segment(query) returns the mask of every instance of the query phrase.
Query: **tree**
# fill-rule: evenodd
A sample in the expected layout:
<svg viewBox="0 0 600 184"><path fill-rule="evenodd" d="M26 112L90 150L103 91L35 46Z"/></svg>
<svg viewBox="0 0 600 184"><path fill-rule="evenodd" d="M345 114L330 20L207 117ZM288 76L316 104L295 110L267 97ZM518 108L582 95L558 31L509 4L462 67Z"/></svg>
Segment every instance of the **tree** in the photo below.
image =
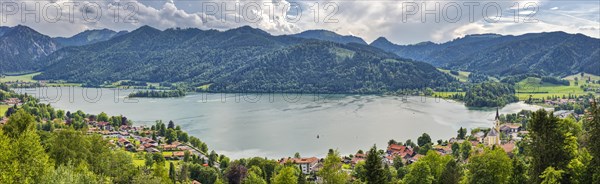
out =
<svg viewBox="0 0 600 184"><path fill-rule="evenodd" d="M398 142L393 139L392 139L388 141L388 146L394 144L398 144L396 143Z"/></svg>
<svg viewBox="0 0 600 184"><path fill-rule="evenodd" d="M393 165L395 169L401 169L399 168L404 167L404 164L401 156L398 156L394 157L393 161Z"/></svg>
<svg viewBox="0 0 600 184"><path fill-rule="evenodd" d="M247 173L247 168L242 164L238 162L240 161L235 161L226 169L224 175L227 180L230 184L241 184L244 178L246 177Z"/></svg>
<svg viewBox="0 0 600 184"><path fill-rule="evenodd" d="M504 183L508 183L510 177L512 172L512 166L511 161L507 154L501 148L496 148L492 150L485 148L485 150L481 153L473 155L469 160L469 164L467 166L469 170L469 175L468 179L469 183L494 183L499 184Z"/></svg>
<svg viewBox="0 0 600 184"><path fill-rule="evenodd" d="M22 109L18 109L16 113L12 114L9 118L8 122L2 127L4 131L5 135L6 135L10 138L15 138L20 136L22 132L29 131L33 131L35 128L35 120L33 116L26 112Z"/></svg>
<svg viewBox="0 0 600 184"><path fill-rule="evenodd" d="M206 167L199 164L191 164L189 169L190 171L190 177L192 180L196 180L200 182L201 183L216 183L219 176L219 172L213 167Z"/></svg>
<svg viewBox="0 0 600 184"><path fill-rule="evenodd" d="M591 174L594 180L593 183L600 183L600 107L597 102L592 102L590 109L590 120L586 120L587 128L588 129L587 133L589 136L588 140L589 146L588 145L590 156L591 154L592 158L588 172L590 176Z"/></svg>
<svg viewBox="0 0 600 184"><path fill-rule="evenodd" d="M431 184L434 182L434 178L431 172L431 170L427 164L423 162L417 161L409 166L410 168L408 173L403 179L403 183L408 184Z"/></svg>
<svg viewBox="0 0 600 184"><path fill-rule="evenodd" d="M170 162L169 167L169 177L171 181L175 182L176 178L175 166L174 166L173 162Z"/></svg>
<svg viewBox="0 0 600 184"><path fill-rule="evenodd" d="M419 147L421 147L427 144L432 143L431 141L431 137L426 133L423 133L417 140L417 145L418 143Z"/></svg>
<svg viewBox="0 0 600 184"><path fill-rule="evenodd" d="M331 184L346 183L348 178L347 174L343 171L342 170L342 164L341 159L338 152L334 151L333 153L328 154L324 161L323 168L318 172L318 176L322 177L322 182L325 184Z"/></svg>
<svg viewBox="0 0 600 184"><path fill-rule="evenodd" d="M546 169L544 171L540 177L542 180L541 184L559 184L562 179L564 172L563 170L555 170L555 168L550 166Z"/></svg>
<svg viewBox="0 0 600 184"><path fill-rule="evenodd" d="M451 145L452 155L456 158L460 158L460 144L458 143L454 143Z"/></svg>
<svg viewBox="0 0 600 184"><path fill-rule="evenodd" d="M467 129L462 127L460 127L460 129L456 132L458 133L457 138L458 139L464 140L467 133Z"/></svg>
<svg viewBox="0 0 600 184"><path fill-rule="evenodd" d="M462 172L461 171L457 162L453 159L451 159L451 160L447 162L441 175L440 180L439 178L440 183L451 184L458 184L460 180Z"/></svg>
<svg viewBox="0 0 600 184"><path fill-rule="evenodd" d="M294 166L287 166L283 168L271 179L273 180L272 183L275 184L296 184L298 180L298 177L296 176L297 168Z"/></svg>
<svg viewBox="0 0 600 184"><path fill-rule="evenodd" d="M188 133L186 132L181 132L178 136L178 140L181 142L185 143L189 141Z"/></svg>
<svg viewBox="0 0 600 184"><path fill-rule="evenodd" d="M513 157L512 161L513 169L510 180L509 184L515 184L528 183L529 177L528 179L527 173L527 169L524 162L518 158L517 157Z"/></svg>
<svg viewBox="0 0 600 184"><path fill-rule="evenodd" d="M249 173L248 171L248 175L243 181L244 184L267 184L267 183L260 175L262 174L258 174L254 172L250 171Z"/></svg>
<svg viewBox="0 0 600 184"><path fill-rule="evenodd" d="M10 151L17 153L12 159L13 161L11 168L16 169L16 173L20 173L13 178L14 183L43 183L42 178L51 171L49 170L52 166L48 157L46 154L44 149L40 143L40 139L37 133L33 130L24 130L13 142L13 146Z"/></svg>
<svg viewBox="0 0 600 184"><path fill-rule="evenodd" d="M448 162L452 160L452 157L448 156L443 156L439 155L436 151L430 150L426 155L418 160L418 162L422 162L428 165L431 171L431 174L434 178L434 182L437 181L441 181L440 178L444 169Z"/></svg>
<svg viewBox="0 0 600 184"><path fill-rule="evenodd" d="M171 119L168 123L168 129L174 129L175 127L175 125L173 121Z"/></svg>
<svg viewBox="0 0 600 184"><path fill-rule="evenodd" d="M566 132L560 128L563 121L544 110L544 108L532 113L532 114L528 124L531 133L530 134L531 142L529 146L529 155L532 159L531 166L532 175L531 179L536 183L540 183L540 176L545 169L549 167L557 168L559 170L563 170L572 158L572 154L570 152L564 145L566 138Z"/></svg>
<svg viewBox="0 0 600 184"><path fill-rule="evenodd" d="M465 160L469 158L471 152L472 146L470 142L468 141L464 141L461 145L460 147L462 159Z"/></svg>
<svg viewBox="0 0 600 184"><path fill-rule="evenodd" d="M100 122L107 122L109 121L109 117L108 116L105 112L101 112L97 117L97 121Z"/></svg>
<svg viewBox="0 0 600 184"><path fill-rule="evenodd" d="M64 165L71 164L78 165L82 163L87 162L88 158L94 156L89 152L88 148L93 147L83 133L72 129L67 129L65 130L53 132L52 136L49 141L48 147L49 147L48 153L50 157L55 161L57 165Z"/></svg>
<svg viewBox="0 0 600 184"><path fill-rule="evenodd" d="M369 184L381 184L386 183L386 176L385 171L383 167L382 160L380 153L377 149L376 145L375 145L368 151L367 156L365 163L366 175L366 182Z"/></svg>
<svg viewBox="0 0 600 184"><path fill-rule="evenodd" d="M15 156L13 152L11 152L12 149L10 145L10 140L4 133L2 129L0 129L0 183L8 183L14 181L17 173L17 168L13 164L13 160L12 160L16 155Z"/></svg>
<svg viewBox="0 0 600 184"><path fill-rule="evenodd" d="M153 155L149 153L146 153L145 156L145 166L148 168L152 167L152 166L154 163Z"/></svg>
<svg viewBox="0 0 600 184"><path fill-rule="evenodd" d="M166 137L167 144L170 144L176 141L177 139L177 135L175 131L176 130L170 129L169 128L166 132L165 139Z"/></svg>
<svg viewBox="0 0 600 184"><path fill-rule="evenodd" d="M297 152L294 154L294 158L301 158L300 154L301 153Z"/></svg>

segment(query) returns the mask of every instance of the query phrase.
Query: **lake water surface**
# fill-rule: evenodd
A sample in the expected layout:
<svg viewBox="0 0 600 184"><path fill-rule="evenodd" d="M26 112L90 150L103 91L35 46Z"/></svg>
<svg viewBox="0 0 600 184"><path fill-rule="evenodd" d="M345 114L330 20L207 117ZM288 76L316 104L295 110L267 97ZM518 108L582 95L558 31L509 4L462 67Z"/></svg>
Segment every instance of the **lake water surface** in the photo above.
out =
<svg viewBox="0 0 600 184"><path fill-rule="evenodd" d="M208 144L209 148L233 158L257 156L273 158L292 156L296 152L300 152L302 156L311 156L324 157L330 148L337 149L343 154L355 153L359 149L365 150L376 144L381 147L387 145L388 140L393 139L404 142L407 138L416 141L418 136L425 132L432 136L432 140L447 139L454 136L459 128L491 127L495 113L495 109L470 110L461 103L449 100L437 99L430 97L410 96L406 97L367 95L326 95L304 94L234 94L198 93L179 98L139 98L133 99L125 98L132 90L68 87L15 89L21 93L26 93L41 99L46 103L50 103L56 108L73 111L79 110L95 114L105 112L111 115L124 115L138 125L153 125L155 120L173 121L189 134L197 137ZM507 105L499 113L514 113L524 109L534 110L542 107L528 105L521 102Z"/></svg>

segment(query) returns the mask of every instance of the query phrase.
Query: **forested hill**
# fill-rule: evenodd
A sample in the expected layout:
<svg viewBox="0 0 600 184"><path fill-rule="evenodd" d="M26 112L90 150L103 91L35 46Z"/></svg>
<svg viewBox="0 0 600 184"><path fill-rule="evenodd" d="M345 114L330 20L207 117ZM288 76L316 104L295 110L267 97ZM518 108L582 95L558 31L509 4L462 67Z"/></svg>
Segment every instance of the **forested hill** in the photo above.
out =
<svg viewBox="0 0 600 184"><path fill-rule="evenodd" d="M116 36L122 35L127 33L127 31L123 31L117 32L112 30L106 29L99 29L95 30L87 30L77 34L71 37L60 37L52 38L57 42L59 43L63 46L80 46L99 42L108 40Z"/></svg>
<svg viewBox="0 0 600 184"><path fill-rule="evenodd" d="M59 44L51 38L36 31L28 27L19 25L14 27L0 27L0 74L5 73L16 73L33 71L44 65L36 61L38 59L46 56L60 48Z"/></svg>
<svg viewBox="0 0 600 184"><path fill-rule="evenodd" d="M401 89L431 87L443 85L455 79L440 72L430 65L425 63L402 59L395 55L370 46L352 43L346 44L300 38L293 36L273 36L259 29L255 29L247 26L225 31L191 29L169 29L162 31L148 26L144 26L131 32L106 41L79 47L68 47L51 54L44 62L49 64L36 79L47 79L96 84L121 80L131 80L151 82L185 82L197 85L209 85L211 91L243 92L311 92L376 93Z"/></svg>
<svg viewBox="0 0 600 184"><path fill-rule="evenodd" d="M359 44L368 45L367 44L362 38L354 36L348 35L340 35L334 32L325 30L309 30L297 34L291 35L293 36L302 38L313 39L323 40L328 41L345 44L348 43L355 43Z"/></svg>
<svg viewBox="0 0 600 184"><path fill-rule="evenodd" d="M371 45L396 54L402 57L428 62L436 66L500 76L530 73L535 73L545 75L563 76L583 72L600 75L600 40L580 34L570 34L562 32L551 32L547 33L533 33L516 36L507 36L491 34L470 35L441 44L428 42L412 45L395 45L383 38L377 39Z"/></svg>

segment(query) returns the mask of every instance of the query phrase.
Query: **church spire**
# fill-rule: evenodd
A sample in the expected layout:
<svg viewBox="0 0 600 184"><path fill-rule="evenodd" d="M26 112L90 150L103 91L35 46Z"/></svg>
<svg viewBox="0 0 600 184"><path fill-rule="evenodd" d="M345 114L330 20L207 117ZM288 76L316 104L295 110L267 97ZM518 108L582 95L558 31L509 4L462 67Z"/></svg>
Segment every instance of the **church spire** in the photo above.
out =
<svg viewBox="0 0 600 184"><path fill-rule="evenodd" d="M499 118L499 110L497 106L496 113L495 120L499 120L500 116Z"/></svg>

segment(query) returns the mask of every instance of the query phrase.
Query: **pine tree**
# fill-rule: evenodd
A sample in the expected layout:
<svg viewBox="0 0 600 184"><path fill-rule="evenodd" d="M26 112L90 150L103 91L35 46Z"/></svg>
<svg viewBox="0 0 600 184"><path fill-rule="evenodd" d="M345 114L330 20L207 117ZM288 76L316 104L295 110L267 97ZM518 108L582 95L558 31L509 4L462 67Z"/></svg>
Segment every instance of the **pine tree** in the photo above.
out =
<svg viewBox="0 0 600 184"><path fill-rule="evenodd" d="M385 171L383 167L382 160L382 158L380 154L377 149L376 145L374 145L367 154L367 158L365 163L366 175L366 182L369 184L383 184L387 183Z"/></svg>
<svg viewBox="0 0 600 184"><path fill-rule="evenodd" d="M462 172L461 171L457 162L453 159L446 164L446 165L441 175L441 177L439 181L446 184L458 184L460 180Z"/></svg>

